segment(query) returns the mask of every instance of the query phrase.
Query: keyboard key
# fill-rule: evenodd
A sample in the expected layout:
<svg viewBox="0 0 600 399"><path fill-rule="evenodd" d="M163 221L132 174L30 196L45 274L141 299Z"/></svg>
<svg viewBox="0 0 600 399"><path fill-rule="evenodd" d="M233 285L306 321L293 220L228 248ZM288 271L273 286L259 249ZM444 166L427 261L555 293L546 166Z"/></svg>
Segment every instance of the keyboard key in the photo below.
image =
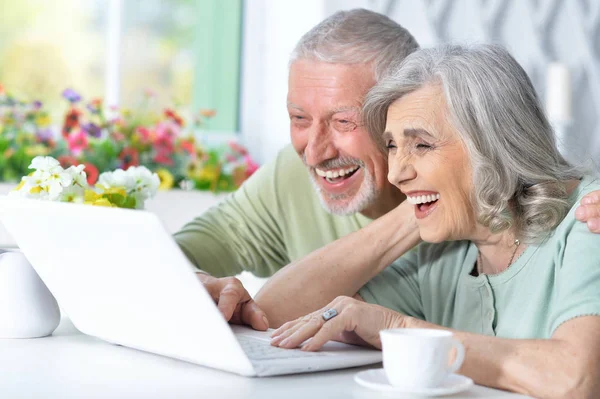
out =
<svg viewBox="0 0 600 399"><path fill-rule="evenodd" d="M299 349L289 349L281 348L270 345L270 341L246 335L236 335L237 339L249 358L253 360L287 359L290 358L318 357L327 356L328 354L321 352L306 352Z"/></svg>

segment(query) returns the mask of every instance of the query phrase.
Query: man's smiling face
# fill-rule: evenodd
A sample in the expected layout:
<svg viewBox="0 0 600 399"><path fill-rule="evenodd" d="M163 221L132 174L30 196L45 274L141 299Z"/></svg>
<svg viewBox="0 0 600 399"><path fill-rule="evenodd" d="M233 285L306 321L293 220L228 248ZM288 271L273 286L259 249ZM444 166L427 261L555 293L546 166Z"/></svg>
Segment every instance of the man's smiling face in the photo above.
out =
<svg viewBox="0 0 600 399"><path fill-rule="evenodd" d="M361 120L361 109L363 100L367 92L375 83L371 66L367 64L335 64L309 60L298 60L291 65L290 69L288 98L287 98L292 144L308 168L314 184L324 207L333 214L344 215L361 212L370 217L376 217L389 210L390 203L392 198L397 200L400 193L387 182L387 161L385 156L372 141Z"/></svg>

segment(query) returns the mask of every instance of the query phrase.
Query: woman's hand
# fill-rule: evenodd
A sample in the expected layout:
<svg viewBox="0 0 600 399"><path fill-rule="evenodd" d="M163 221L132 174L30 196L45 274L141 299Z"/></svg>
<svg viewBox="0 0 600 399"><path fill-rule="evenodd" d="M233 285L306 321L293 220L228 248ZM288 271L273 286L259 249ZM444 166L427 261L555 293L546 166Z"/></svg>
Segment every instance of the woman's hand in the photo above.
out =
<svg viewBox="0 0 600 399"><path fill-rule="evenodd" d="M368 345L381 349L379 331L385 329L406 327L411 318L378 305L368 304L362 301L348 297L340 296L323 308L298 319L286 323L272 333L271 345L287 348L295 348L308 339L312 337L310 341L302 346L302 350L309 351L315 351L319 349L328 341L333 340L353 344ZM326 321L323 317L323 313L334 308L338 315Z"/></svg>

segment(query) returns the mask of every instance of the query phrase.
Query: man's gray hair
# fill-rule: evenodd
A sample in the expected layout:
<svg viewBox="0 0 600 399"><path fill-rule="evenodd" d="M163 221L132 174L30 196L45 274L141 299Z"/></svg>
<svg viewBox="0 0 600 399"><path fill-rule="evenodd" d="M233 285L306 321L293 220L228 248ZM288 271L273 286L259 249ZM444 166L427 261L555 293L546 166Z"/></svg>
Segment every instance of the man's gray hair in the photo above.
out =
<svg viewBox="0 0 600 399"><path fill-rule="evenodd" d="M384 130L389 106L403 96L430 84L441 85L446 100L449 121L459 133L469 153L473 172L474 199L479 222L490 228L493 233L515 226L517 237L528 242L537 242L560 223L570 208L564 182L582 177L581 171L568 163L558 151L553 131L542 109L532 84L526 73L508 51L498 46L490 45L465 46L448 45L435 48L419 50L394 66L386 77L368 93L364 108L364 116L367 127L378 143L382 144L381 134Z"/></svg>
<svg viewBox="0 0 600 399"><path fill-rule="evenodd" d="M420 47L413 36L403 27L386 16L366 9L355 9L353 10L336 12L304 34L296 46L290 58L290 64L301 59L309 59L328 63L349 64L365 64L373 62L374 77L376 81L387 73L388 68L394 60L402 59Z"/></svg>

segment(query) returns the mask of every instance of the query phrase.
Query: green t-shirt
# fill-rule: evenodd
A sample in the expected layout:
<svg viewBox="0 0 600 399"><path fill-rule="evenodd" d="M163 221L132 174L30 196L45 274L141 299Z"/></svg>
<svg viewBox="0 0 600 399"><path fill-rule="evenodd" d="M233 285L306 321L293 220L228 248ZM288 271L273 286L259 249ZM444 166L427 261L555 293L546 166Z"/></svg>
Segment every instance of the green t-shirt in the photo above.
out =
<svg viewBox="0 0 600 399"><path fill-rule="evenodd" d="M348 216L335 216L324 210L312 185L309 174L292 147L289 145L280 151L275 160L263 166L238 190L223 201L189 223L173 236L193 265L215 276L231 276L246 270L263 277L272 275L284 266L337 239L366 226L372 220L360 214Z"/></svg>
<svg viewBox="0 0 600 399"><path fill-rule="evenodd" d="M505 271L496 275L471 276L478 252L474 244L469 241L457 241L438 244L422 243L395 262L363 287L359 293L367 302L380 304L405 314L439 325L464 331L508 338L549 338L557 327L566 321L579 316L600 314L600 235L590 233L586 225L575 220L574 214L576 206L582 196L600 188L600 182L590 177L585 177L570 197L573 206L563 221L541 244L528 246L522 255Z"/></svg>

